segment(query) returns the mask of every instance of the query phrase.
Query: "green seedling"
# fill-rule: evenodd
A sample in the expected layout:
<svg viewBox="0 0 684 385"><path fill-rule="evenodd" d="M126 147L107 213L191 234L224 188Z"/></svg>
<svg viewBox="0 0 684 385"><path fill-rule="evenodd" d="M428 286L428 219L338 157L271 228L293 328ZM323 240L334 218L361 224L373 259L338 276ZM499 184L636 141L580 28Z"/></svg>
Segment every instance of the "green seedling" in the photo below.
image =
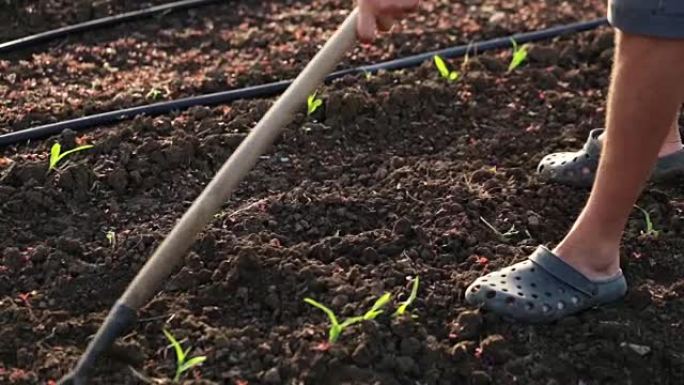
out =
<svg viewBox="0 0 684 385"><path fill-rule="evenodd" d="M365 78L367 81L371 80L373 74L369 71L364 70L364 74Z"/></svg>
<svg viewBox="0 0 684 385"><path fill-rule="evenodd" d="M310 115L314 113L322 104L324 102L319 98L317 98L317 92L314 92L312 95L308 96L307 101L307 114Z"/></svg>
<svg viewBox="0 0 684 385"><path fill-rule="evenodd" d="M156 100L157 99L162 95L162 91L156 88L152 88L146 95L146 99Z"/></svg>
<svg viewBox="0 0 684 385"><path fill-rule="evenodd" d="M111 248L114 249L116 248L117 239L116 238L116 233L113 231L109 231L106 233L106 237L108 241Z"/></svg>
<svg viewBox="0 0 684 385"><path fill-rule="evenodd" d="M436 67L438 70L441 76L451 82L457 80L461 74L457 71L451 71L448 67L445 61L439 55L435 55L433 59Z"/></svg>
<svg viewBox="0 0 684 385"><path fill-rule="evenodd" d="M364 315L347 318L344 322L340 323L333 311L326 306L310 298L305 298L304 301L309 304L323 311L327 316L331 324L328 336L328 342L332 344L336 342L339 338L344 329L357 323L367 320L373 320L385 311L381 309L391 300L391 293L386 293L376 301L369 311L367 311Z"/></svg>
<svg viewBox="0 0 684 385"><path fill-rule="evenodd" d="M637 205L634 206L641 211L644 216L644 217L646 224L646 231L642 230L641 233L642 235L651 237L656 238L659 236L660 232L659 230L656 230L654 226L649 212L646 210Z"/></svg>
<svg viewBox="0 0 684 385"><path fill-rule="evenodd" d="M196 356L188 359L188 354L192 348L190 347L185 351L180 344L175 338L172 334L165 329L163 329L163 332L172 345L175 351L176 357L176 370L175 375L173 381L178 382L182 374L192 368L201 364L206 360L206 356Z"/></svg>
<svg viewBox="0 0 684 385"><path fill-rule="evenodd" d="M512 225L510 229L504 233L503 233L482 217L480 217L480 220L491 230L503 241L507 241L511 238L519 234L519 230L516 230L515 225Z"/></svg>
<svg viewBox="0 0 684 385"><path fill-rule="evenodd" d="M374 304L370 310L363 315L363 320L372 320L376 318L376 317L384 312L382 309L391 299L391 293L386 293L378 299Z"/></svg>
<svg viewBox="0 0 684 385"><path fill-rule="evenodd" d="M329 319L331 325L329 330L328 339L329 343L335 343L339 338L344 329L350 326L363 320L363 317L352 317L347 319L343 322L339 323L338 319L332 310L320 303L310 298L305 298L304 301L309 304L319 309L325 313Z"/></svg>
<svg viewBox="0 0 684 385"><path fill-rule="evenodd" d="M513 47L513 55L509 64L508 71L510 73L521 65L526 59L528 54L527 49L527 45L523 45L519 47L516 41L512 37L511 40Z"/></svg>
<svg viewBox="0 0 684 385"><path fill-rule="evenodd" d="M405 313L407 308L414 302L417 297L417 294L419 286L419 278L417 275L413 282L411 292L408 298L403 302L402 302L393 315L396 316L401 316Z"/></svg>
<svg viewBox="0 0 684 385"><path fill-rule="evenodd" d="M71 154L77 152L89 149L93 147L92 145L83 145L70 150L66 151L62 153L61 150L61 145L55 142L51 148L49 164L49 171L54 170L57 165L62 159Z"/></svg>
<svg viewBox="0 0 684 385"><path fill-rule="evenodd" d="M466 49L466 51L463 62L462 63L460 68L461 70L461 72L465 72L470 62L470 51L472 47L472 40L468 45Z"/></svg>

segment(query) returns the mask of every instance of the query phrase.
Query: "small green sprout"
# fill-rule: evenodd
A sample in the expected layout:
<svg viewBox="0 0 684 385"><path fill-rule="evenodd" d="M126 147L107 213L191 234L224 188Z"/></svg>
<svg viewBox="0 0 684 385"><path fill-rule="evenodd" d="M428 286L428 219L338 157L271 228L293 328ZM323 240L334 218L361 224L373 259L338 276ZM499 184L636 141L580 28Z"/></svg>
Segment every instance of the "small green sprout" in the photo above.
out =
<svg viewBox="0 0 684 385"><path fill-rule="evenodd" d="M331 343L335 343L338 339L344 329L350 326L363 320L363 317L352 317L347 319L343 322L339 323L338 319L332 310L320 303L310 298L305 298L304 301L309 304L319 309L325 313L328 317L330 321L331 325L329 331L328 341Z"/></svg>
<svg viewBox="0 0 684 385"><path fill-rule="evenodd" d="M470 62L470 51L472 47L472 40L467 46L466 51L463 62L462 61L461 68L461 72L465 72L467 69Z"/></svg>
<svg viewBox="0 0 684 385"><path fill-rule="evenodd" d="M49 164L49 171L54 170L57 165L62 159L71 154L77 152L89 149L93 147L92 145L83 145L70 150L66 151L62 153L61 150L61 145L55 142L51 148Z"/></svg>
<svg viewBox="0 0 684 385"><path fill-rule="evenodd" d="M175 338L172 334L165 329L163 329L163 332L172 345L175 351L177 361L176 364L176 370L175 375L173 381L178 382L182 374L187 371L193 367L202 364L206 360L206 356L196 356L188 359L188 354L192 348L190 347L185 351L180 344Z"/></svg>
<svg viewBox="0 0 684 385"><path fill-rule="evenodd" d="M417 297L417 294L419 286L419 278L417 275L413 281L412 289L410 294L408 298L403 302L402 302L393 315L396 316L401 316L405 313L407 308L414 302Z"/></svg>
<svg viewBox="0 0 684 385"><path fill-rule="evenodd" d="M391 293L387 292L376 301L370 310L363 315L363 320L372 320L376 318L376 317L384 312L382 309L391 299Z"/></svg>
<svg viewBox="0 0 684 385"><path fill-rule="evenodd" d="M507 241L511 238L519 234L520 233L517 229L516 231L515 225L512 225L510 229L504 233L503 233L482 217L480 217L480 220L491 230L503 241Z"/></svg>
<svg viewBox="0 0 684 385"><path fill-rule="evenodd" d="M371 80L372 76L373 76L372 72L366 70L362 71L364 72L365 79L368 81Z"/></svg>
<svg viewBox="0 0 684 385"><path fill-rule="evenodd" d="M146 99L156 100L157 99L162 95L162 91L156 88L152 88L146 95Z"/></svg>
<svg viewBox="0 0 684 385"><path fill-rule="evenodd" d="M317 92L314 92L312 95L308 96L307 101L307 115L311 115L322 105L323 101L319 98L317 98Z"/></svg>
<svg viewBox="0 0 684 385"><path fill-rule="evenodd" d="M433 57L435 65L436 66L441 76L451 82L457 80L461 74L457 71L451 71L448 67L445 61L438 54Z"/></svg>
<svg viewBox="0 0 684 385"><path fill-rule="evenodd" d="M112 249L115 249L117 241L116 234L115 232L111 230L106 233L106 237Z"/></svg>
<svg viewBox="0 0 684 385"><path fill-rule="evenodd" d="M653 223L649 212L646 210L637 205L634 206L641 211L644 216L644 217L646 224L646 229L644 232L642 229L641 234L644 236L649 236L655 238L659 237L660 231L656 230Z"/></svg>
<svg viewBox="0 0 684 385"><path fill-rule="evenodd" d="M508 69L509 73L519 67L526 59L528 54L527 49L527 45L523 45L519 47L516 41L512 37L511 40L513 47L513 55L510 62Z"/></svg>
<svg viewBox="0 0 684 385"><path fill-rule="evenodd" d="M332 344L336 342L345 328L365 320L374 320L376 317L384 312L382 308L391 300L391 293L386 293L376 301L369 311L368 311L362 316L358 316L347 318L344 322L340 323L333 311L326 306L310 298L305 298L303 301L323 311L327 316L331 324L328 337L328 342Z"/></svg>

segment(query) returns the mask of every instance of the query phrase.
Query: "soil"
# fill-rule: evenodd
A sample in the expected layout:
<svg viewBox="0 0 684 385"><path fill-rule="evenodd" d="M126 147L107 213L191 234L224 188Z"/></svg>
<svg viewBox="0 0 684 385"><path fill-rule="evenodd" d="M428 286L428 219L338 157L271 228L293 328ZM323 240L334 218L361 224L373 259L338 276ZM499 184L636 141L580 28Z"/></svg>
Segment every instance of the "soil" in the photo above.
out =
<svg viewBox="0 0 684 385"><path fill-rule="evenodd" d="M533 170L547 152L579 148L590 129L602 126L612 53L612 32L606 28L531 46L528 62L507 74L509 51L471 57L458 82L446 82L429 63L413 70L343 78L318 90L325 106L309 118L303 109L203 233L162 291L140 313L135 327L99 362L91 384L170 383L176 361L161 329L169 329L194 355L206 355L207 362L187 374L184 384L681 384L684 380L683 190L678 184L649 186L638 204L649 212L659 236L643 235L645 217L636 210L628 225L622 255L630 290L626 300L545 326L513 324L465 305L463 289L480 274L523 259L539 244L552 245L561 238L586 199L587 191L542 183ZM0 164L0 384L51 384L72 367L119 295L204 186L269 107L273 99L241 101L212 108L200 107L154 118L146 117L82 133L66 132L48 140L3 148ZM56 42L0 60L0 119L3 132L105 110L294 76L343 16L348 1L243 1L197 9ZM426 2L418 16L375 45L356 48L342 67L599 15L606 10L600 2L500 1ZM331 307L340 318L362 314L385 292L393 293L392 308L407 297L415 276L421 280L418 296L405 317L392 317L390 312L345 330L337 343L326 345L328 324L323 313L302 302L308 296ZM48 172L48 149L57 140L66 149L89 142L95 148L76 153ZM503 232L514 227L515 233L504 239L484 225L481 217ZM132 4L111 0L106 7L119 11ZM57 3L46 2L38 12L48 15ZM11 36L13 28L0 25L0 36ZM163 88L162 96L148 96L151 87ZM79 6L64 6L67 15Z"/></svg>

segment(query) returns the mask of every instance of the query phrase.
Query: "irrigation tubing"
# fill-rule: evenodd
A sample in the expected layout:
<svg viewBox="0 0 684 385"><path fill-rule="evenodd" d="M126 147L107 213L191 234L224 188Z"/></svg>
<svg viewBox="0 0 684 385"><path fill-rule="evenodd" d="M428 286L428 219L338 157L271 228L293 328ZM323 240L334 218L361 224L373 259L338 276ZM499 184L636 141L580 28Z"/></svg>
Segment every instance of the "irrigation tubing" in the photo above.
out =
<svg viewBox="0 0 684 385"><path fill-rule="evenodd" d="M60 38L68 35L101 28L113 25L149 17L161 13L193 8L217 2L220 0L182 0L143 9L124 13L92 20L60 28L31 35L6 42L0 43L0 54L34 46L44 42Z"/></svg>
<svg viewBox="0 0 684 385"><path fill-rule="evenodd" d="M235 100L273 96L282 92L291 84L292 80L283 80L277 82L168 101L97 114L59 122L48 124L0 135L0 147L19 143L29 140L42 138L58 134L67 129L78 131L102 125L111 124L130 119L138 115L154 116L202 105L207 106L231 102ZM521 44L554 38L559 36L591 30L608 24L606 18L574 23L541 30L523 33L457 46L364 66L338 71L331 74L324 80L328 82L349 75L368 73L375 73L380 70L394 70L415 67L437 55L448 58L454 58L497 49L510 48L512 44L511 39Z"/></svg>

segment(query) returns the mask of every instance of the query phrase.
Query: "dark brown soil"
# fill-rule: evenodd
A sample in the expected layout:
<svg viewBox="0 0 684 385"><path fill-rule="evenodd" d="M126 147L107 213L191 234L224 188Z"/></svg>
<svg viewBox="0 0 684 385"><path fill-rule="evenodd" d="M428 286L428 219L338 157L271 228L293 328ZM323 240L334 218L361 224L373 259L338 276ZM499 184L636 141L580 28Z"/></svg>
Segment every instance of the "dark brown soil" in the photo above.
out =
<svg viewBox="0 0 684 385"><path fill-rule="evenodd" d="M173 375L174 358L161 330L166 327L196 353L208 356L205 364L188 375L187 384L664 384L684 383L684 279L682 187L651 186L638 204L651 212L659 237L643 237L644 219L636 210L625 235L622 263L632 289L625 301L547 326L514 325L464 305L463 290L478 275L522 259L540 243L551 245L559 240L586 199L585 191L542 184L533 173L538 160L549 151L578 148L591 128L601 127L612 52L612 32L605 28L531 47L529 62L514 73L505 73L510 51L472 57L460 82L444 82L429 63L414 70L346 78L319 89L325 105L312 119L302 111L201 236L179 270L140 315L140 321L98 365L92 384L140 384L130 367L151 379L167 379ZM50 384L72 367L111 306L168 231L273 101L253 100L151 118L145 117L83 133L66 132L50 140L3 149L0 169L0 384ZM108 109L144 103L150 85L169 81L169 98L294 76L343 16L348 1L238 2L165 17L154 23L137 23L47 46L46 51L1 61L0 98L4 131ZM603 12L597 3L471 1L469 5L435 1L391 38L356 50L344 65L367 62L571 20L592 18ZM410 309L417 318L384 315L345 331L336 345L326 346L327 319L302 301L310 296L332 307L342 319L366 311L385 290L394 294L393 307L409 293L411 276L422 278L418 298ZM91 142L96 148L69 157L56 171L46 172L49 147L58 140L67 148ZM515 226L518 234L503 240L483 224L482 217L503 231ZM504 19L491 21L491 14L501 11Z"/></svg>

